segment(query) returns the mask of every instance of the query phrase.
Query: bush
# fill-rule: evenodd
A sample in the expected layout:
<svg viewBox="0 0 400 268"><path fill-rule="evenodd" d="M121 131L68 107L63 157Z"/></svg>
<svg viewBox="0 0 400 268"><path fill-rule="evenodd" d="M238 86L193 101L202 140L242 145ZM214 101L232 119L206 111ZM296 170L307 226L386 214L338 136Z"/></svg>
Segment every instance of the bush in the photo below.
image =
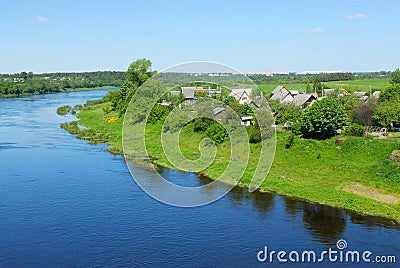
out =
<svg viewBox="0 0 400 268"><path fill-rule="evenodd" d="M257 143L261 141L261 133L260 128L257 120L252 128L251 126L251 129L249 135L249 142L252 143Z"/></svg>
<svg viewBox="0 0 400 268"><path fill-rule="evenodd" d="M215 122L211 119L209 118L205 118L201 117L200 118L196 118L194 121L194 132L202 132L206 131L208 127L212 125Z"/></svg>
<svg viewBox="0 0 400 268"><path fill-rule="evenodd" d="M301 135L302 133L302 129L304 125L302 122L296 122L292 125L291 129L292 133L296 135Z"/></svg>
<svg viewBox="0 0 400 268"><path fill-rule="evenodd" d="M57 114L60 115L65 115L70 112L71 112L72 108L71 106L67 105L65 106L64 106L57 108Z"/></svg>
<svg viewBox="0 0 400 268"><path fill-rule="evenodd" d="M364 136L365 131L363 126L353 123L355 124L350 125L346 130L346 134L352 136L356 136L360 137Z"/></svg>
<svg viewBox="0 0 400 268"><path fill-rule="evenodd" d="M287 136L285 144L285 148L288 149L292 146L294 142L295 136L294 134L289 134L291 135Z"/></svg>
<svg viewBox="0 0 400 268"><path fill-rule="evenodd" d="M228 135L224 127L218 123L214 123L207 129L206 134L211 140L213 140L216 145L221 144Z"/></svg>

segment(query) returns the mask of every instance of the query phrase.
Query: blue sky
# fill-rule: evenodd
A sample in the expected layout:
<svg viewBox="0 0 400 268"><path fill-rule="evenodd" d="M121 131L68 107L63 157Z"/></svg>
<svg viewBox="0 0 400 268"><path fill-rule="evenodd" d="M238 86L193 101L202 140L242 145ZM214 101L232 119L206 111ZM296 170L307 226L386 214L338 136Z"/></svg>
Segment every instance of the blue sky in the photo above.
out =
<svg viewBox="0 0 400 268"><path fill-rule="evenodd" d="M0 1L0 73L11 73L31 70L36 73L63 71L125 70L134 59L146 57L153 62L153 69L160 70L179 63L198 60L220 62L245 72L258 71L290 71L323 70L361 71L392 70L400 66L400 1L393 0L369 1L365 0L241 1L118 1L93 1L87 0L73 1Z"/></svg>

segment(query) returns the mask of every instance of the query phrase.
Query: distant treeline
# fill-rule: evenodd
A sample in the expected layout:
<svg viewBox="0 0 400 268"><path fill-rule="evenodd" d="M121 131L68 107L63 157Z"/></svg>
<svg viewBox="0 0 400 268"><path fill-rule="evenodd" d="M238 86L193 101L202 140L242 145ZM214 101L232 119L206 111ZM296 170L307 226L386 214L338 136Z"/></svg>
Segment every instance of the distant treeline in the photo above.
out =
<svg viewBox="0 0 400 268"><path fill-rule="evenodd" d="M305 84L312 83L317 76L321 82L339 81L358 80L371 79L388 78L391 72L382 71L380 72L362 73L340 72L332 73L310 74L299 74L295 73L283 74L276 74L273 76L269 76L261 74L249 75L249 78L258 83L275 83L298 84L300 83Z"/></svg>
<svg viewBox="0 0 400 268"><path fill-rule="evenodd" d="M104 71L100 71L98 72L70 73L54 73L34 74L31 72L24 72L13 74L0 74L0 97L20 96L25 95L41 94L61 92L81 88L93 88L107 86L112 86L119 87L126 79L126 72Z"/></svg>

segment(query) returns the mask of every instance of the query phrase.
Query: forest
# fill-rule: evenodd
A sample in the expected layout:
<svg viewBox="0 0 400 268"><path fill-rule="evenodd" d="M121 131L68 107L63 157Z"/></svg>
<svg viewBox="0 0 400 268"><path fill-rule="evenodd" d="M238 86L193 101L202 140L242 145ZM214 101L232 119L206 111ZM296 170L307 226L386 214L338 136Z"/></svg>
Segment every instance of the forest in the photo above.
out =
<svg viewBox="0 0 400 268"><path fill-rule="evenodd" d="M24 72L13 74L0 74L0 97L15 97L39 94L43 94L70 91L81 89L87 89L103 87L119 87L126 79L126 72L108 71L98 71L96 72L70 73L51 73L35 74L31 72Z"/></svg>

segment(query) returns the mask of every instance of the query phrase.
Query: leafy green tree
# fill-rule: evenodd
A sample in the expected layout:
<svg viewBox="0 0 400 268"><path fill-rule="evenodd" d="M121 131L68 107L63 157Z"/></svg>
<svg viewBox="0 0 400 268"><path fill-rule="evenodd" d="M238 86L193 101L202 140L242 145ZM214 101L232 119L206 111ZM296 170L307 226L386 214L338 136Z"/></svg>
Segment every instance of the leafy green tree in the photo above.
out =
<svg viewBox="0 0 400 268"><path fill-rule="evenodd" d="M243 103L245 104L241 105L242 114L245 115L249 115L249 116L254 114L254 113L251 107L247 103Z"/></svg>
<svg viewBox="0 0 400 268"><path fill-rule="evenodd" d="M302 131L304 136L307 137L322 139L328 138L334 135L333 131L339 129L348 124L349 120L344 108L337 99L331 98L324 98L324 99L314 102L314 104L306 109L303 118L304 126Z"/></svg>
<svg viewBox="0 0 400 268"><path fill-rule="evenodd" d="M395 125L399 125L400 123L400 101L398 100L394 99L389 101L385 102L379 104L376 111L373 116L374 119L381 125L388 128L392 125L391 124Z"/></svg>
<svg viewBox="0 0 400 268"><path fill-rule="evenodd" d="M212 125L215 122L212 119L203 117L199 117L199 118L194 119L194 132L202 132L206 131L208 127Z"/></svg>
<svg viewBox="0 0 400 268"><path fill-rule="evenodd" d="M206 134L211 140L213 140L216 145L221 144L228 135L228 134L223 126L218 123L214 123L207 129Z"/></svg>
<svg viewBox="0 0 400 268"><path fill-rule="evenodd" d="M158 104L154 106L149 115L148 120L149 123L154 124L158 121L162 121L167 116L169 112L168 108L167 108L164 106Z"/></svg>
<svg viewBox="0 0 400 268"><path fill-rule="evenodd" d="M237 100L232 96L229 96L225 98L224 102L227 106L228 105L233 102Z"/></svg>
<svg viewBox="0 0 400 268"><path fill-rule="evenodd" d="M389 82L394 85L395 84L400 84L400 70L398 67L396 70L391 73L389 78Z"/></svg>
<svg viewBox="0 0 400 268"><path fill-rule="evenodd" d="M322 96L323 86L321 82L320 76L318 75L314 78L313 82L313 86L314 92L315 92L319 95L317 96Z"/></svg>
<svg viewBox="0 0 400 268"><path fill-rule="evenodd" d="M229 107L240 117L241 116L243 116L243 112L241 106L237 100L235 98L235 101L229 103Z"/></svg>
<svg viewBox="0 0 400 268"><path fill-rule="evenodd" d="M393 100L400 101L400 84L392 84L384 89L381 93L379 97L379 103L386 102Z"/></svg>
<svg viewBox="0 0 400 268"><path fill-rule="evenodd" d="M144 58L143 59L139 59L131 63L126 73L127 77L127 80L132 83L134 87L138 87L142 85L146 80L156 73L155 71L151 71L151 67L152 65L151 61Z"/></svg>

